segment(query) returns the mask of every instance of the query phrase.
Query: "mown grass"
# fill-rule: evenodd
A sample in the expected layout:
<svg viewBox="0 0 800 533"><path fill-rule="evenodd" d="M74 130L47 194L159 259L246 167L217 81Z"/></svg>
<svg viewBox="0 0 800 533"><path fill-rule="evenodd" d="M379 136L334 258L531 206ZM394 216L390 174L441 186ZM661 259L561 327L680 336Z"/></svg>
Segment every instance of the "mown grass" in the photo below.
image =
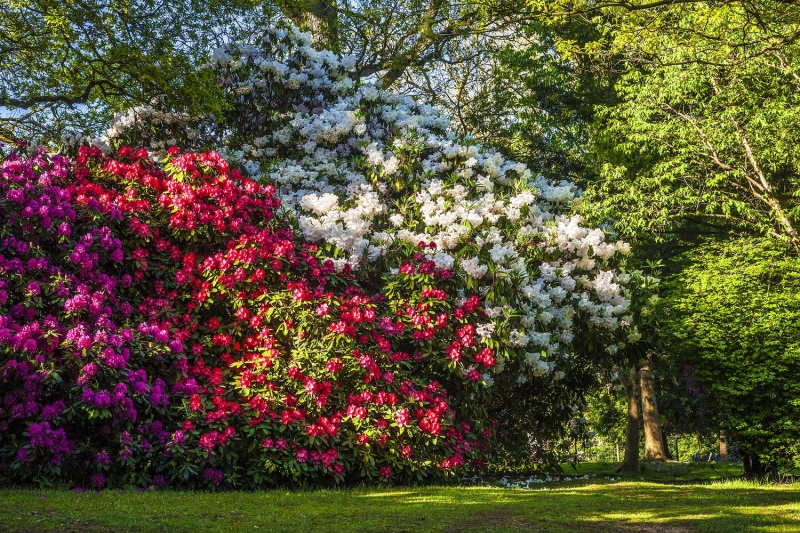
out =
<svg viewBox="0 0 800 533"><path fill-rule="evenodd" d="M485 487L457 487L381 488L345 490L200 493L171 491L79 493L53 490L44 491L0 489L0 532L35 533L48 531L79 532L185 533L206 532L413 533L438 532L447 533L514 532L591 533L800 532L800 485L780 486L732 482L704 484L662 484L651 482L590 482L560 482L526 490Z"/></svg>

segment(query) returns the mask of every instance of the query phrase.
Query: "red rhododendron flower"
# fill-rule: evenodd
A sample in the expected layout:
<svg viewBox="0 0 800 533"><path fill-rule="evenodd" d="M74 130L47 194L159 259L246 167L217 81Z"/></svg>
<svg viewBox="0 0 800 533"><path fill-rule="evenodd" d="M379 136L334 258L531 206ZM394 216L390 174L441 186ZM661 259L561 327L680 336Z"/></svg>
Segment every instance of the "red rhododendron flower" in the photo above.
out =
<svg viewBox="0 0 800 533"><path fill-rule="evenodd" d="M163 472L164 483L191 486L228 485L235 476L227 458L238 455L237 466L254 472L268 463L276 480L354 477L402 477L413 453L416 471L437 476L440 468L456 468L482 458L493 432L484 427L485 404L470 399L483 386L477 370L463 368L472 357L479 368L496 364L491 348L475 349L481 299L471 295L457 308L458 280L449 280L425 254L432 244L423 242L417 253L401 248L389 250L376 273L369 264L339 268L325 254L330 247L305 243L285 221L272 215L280 206L273 186L263 186L229 166L217 152L193 153L170 146L167 165L152 162L146 150L126 146L110 158L94 147L80 147L76 162L50 155L20 156L3 161L3 178L0 182L0 217L6 212L0 269L0 339L0 382L8 408L0 411L0 431L25 447L6 455L26 463L18 480L36 471L63 482L74 469L52 470L65 461L89 461L109 455L104 482L112 487L148 472ZM199 472L170 476L175 464L203 465ZM101 415L59 420L69 407ZM369 462L347 442L377 447ZM436 287L420 287L418 274L435 278ZM253 475L237 478L248 487L260 484ZM73 389L81 391L75 406L67 405ZM63 381L44 380L52 367ZM399 275L382 274L399 265ZM434 443L430 435L446 435Z"/></svg>
<svg viewBox="0 0 800 533"><path fill-rule="evenodd" d="M399 427L403 427L408 425L409 421L409 413L407 409L400 409L395 412L395 418Z"/></svg>

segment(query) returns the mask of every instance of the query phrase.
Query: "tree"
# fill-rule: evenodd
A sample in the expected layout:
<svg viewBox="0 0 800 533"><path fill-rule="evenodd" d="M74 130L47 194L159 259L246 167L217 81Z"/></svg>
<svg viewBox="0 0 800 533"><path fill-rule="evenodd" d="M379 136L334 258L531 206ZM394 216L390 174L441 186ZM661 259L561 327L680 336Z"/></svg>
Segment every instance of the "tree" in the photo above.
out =
<svg viewBox="0 0 800 533"><path fill-rule="evenodd" d="M771 468L798 463L800 431L797 424L800 389L795 378L800 368L800 299L800 269L792 251L769 241L746 238L732 238L721 242L709 241L681 256L688 263L683 270L665 281L667 289L663 304L665 338L696 384L693 388L705 397L752 474L762 474Z"/></svg>
<svg viewBox="0 0 800 533"><path fill-rule="evenodd" d="M595 147L602 178L589 188L590 195L606 207L605 215L617 220L616 227L630 237L674 231L688 220L728 224L757 237L767 235L779 238L800 252L797 228L798 212L798 79L794 73L800 59L796 33L800 19L793 6L774 1L738 2L714 3L687 2L616 7L598 7L598 24L607 30L608 41L592 49L585 47L583 51L607 60L620 74L615 86L621 102L600 109Z"/></svg>
<svg viewBox="0 0 800 533"><path fill-rule="evenodd" d="M2 0L0 24L0 135L10 138L34 137L58 140L64 132L96 135L116 111L158 99L165 105L200 114L220 111L218 86L207 70L199 69L211 48L223 45L226 36L234 33L264 13L255 0L164 0L109 0L102 2L82 0L35 0L23 2Z"/></svg>
<svg viewBox="0 0 800 533"><path fill-rule="evenodd" d="M587 212L594 221L608 221L650 259L664 259L667 272L674 272L673 288L681 284L679 274L684 265L665 248L643 247L646 243L680 240L692 246L705 246L703 237L726 241L732 232L752 238L755 250L765 249L755 242L764 237L774 238L800 253L797 231L798 217L797 118L798 13L794 5L773 1L687 2L530 2L557 26L572 25L576 19L598 28L597 38L586 41L558 39L555 46L576 65L607 72L617 96L598 106L587 149L595 175L589 174ZM674 337L664 341L657 352L678 361ZM706 312L724 322L726 312L709 306ZM789 350L789 338L782 345Z"/></svg>
<svg viewBox="0 0 800 533"><path fill-rule="evenodd" d="M377 75L383 88L396 87L396 82L412 71L422 75L442 65L459 63L457 50L468 40L477 35L494 34L529 18L529 11L521 1L473 0L462 2L445 0L276 0L276 4L293 23L303 30L311 32L314 47L355 56L357 65L356 74L359 78Z"/></svg>
<svg viewBox="0 0 800 533"><path fill-rule="evenodd" d="M380 73L380 82L383 88L392 87L402 77L411 71L421 75L441 65L457 63L463 59L455 53L463 44L465 39L487 34L491 35L513 27L530 16L522 1L470 0L463 2L448 0L355 0L350 2L343 2L348 8L341 11L347 20L348 52L359 57L357 75L364 77Z"/></svg>
<svg viewBox="0 0 800 533"><path fill-rule="evenodd" d="M639 374L642 410L642 418L645 440L645 460L665 460L669 457L668 449L664 444L661 422L657 405L655 380L649 359L640 362Z"/></svg>
<svg viewBox="0 0 800 533"><path fill-rule="evenodd" d="M613 97L611 78L606 75L598 75L560 53L556 45L561 38L585 42L598 38L594 28L586 24L550 25L538 19L522 24L511 37L499 42L499 48L488 57L481 56L476 60L491 68L485 73L477 72L463 83L473 90L464 98L454 98L452 103L439 101L464 131L483 141L490 141L511 156L525 161L539 172L552 179L568 178L582 185L591 179L592 171L586 149L590 140L590 127L594 117L594 106L608 103ZM443 88L436 93L446 93ZM483 47L488 53L491 48Z"/></svg>
<svg viewBox="0 0 800 533"><path fill-rule="evenodd" d="M641 425L641 388L639 370L635 365L630 368L629 375L621 374L619 378L625 388L627 400L627 413L626 430L625 451L622 469L627 472L638 472L639 468L639 450Z"/></svg>
<svg viewBox="0 0 800 533"><path fill-rule="evenodd" d="M191 0L136 0L132 3L112 0L104 4L50 0L22 3L4 0L6 11L0 39L0 51L8 51L2 70L8 73L0 84L0 106L5 107L0 133L9 138L47 133L51 141L66 133L97 136L114 113L158 98L161 106L195 115L221 113L217 83L201 68L211 50L231 41L254 44L272 23L288 19L312 34L312 46L355 58L356 77L379 80L382 86L432 97L438 88L426 83L445 69L462 67L478 57L470 47L476 42L482 42L478 55L485 60L492 41L483 37L510 33L530 15L522 2L472 0L468 2L407 0L216 0L208 3Z"/></svg>

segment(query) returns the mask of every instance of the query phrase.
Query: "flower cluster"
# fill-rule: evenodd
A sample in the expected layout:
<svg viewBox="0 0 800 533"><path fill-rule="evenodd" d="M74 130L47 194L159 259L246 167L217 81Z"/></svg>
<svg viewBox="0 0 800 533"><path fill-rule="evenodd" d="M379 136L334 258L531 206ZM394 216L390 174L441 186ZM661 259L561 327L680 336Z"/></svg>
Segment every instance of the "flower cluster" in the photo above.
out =
<svg viewBox="0 0 800 533"><path fill-rule="evenodd" d="M0 478L22 482L67 482L85 486L127 485L250 486L302 479L337 482L365 477L379 482L443 475L482 465L494 430L486 414L488 395L480 373L496 364L492 349L467 339L484 318L479 297L459 298L459 282L450 269L428 258L428 247L400 243L385 253L402 268L367 279L356 278L349 264L338 271L335 261L275 217L282 204L272 185L250 180L215 152L185 153L171 147L164 164L153 163L148 151L123 147L112 157L95 147L81 146L74 161L40 150L28 158L16 150L1 163L0 192ZM460 343L458 360L449 357L441 347Z"/></svg>

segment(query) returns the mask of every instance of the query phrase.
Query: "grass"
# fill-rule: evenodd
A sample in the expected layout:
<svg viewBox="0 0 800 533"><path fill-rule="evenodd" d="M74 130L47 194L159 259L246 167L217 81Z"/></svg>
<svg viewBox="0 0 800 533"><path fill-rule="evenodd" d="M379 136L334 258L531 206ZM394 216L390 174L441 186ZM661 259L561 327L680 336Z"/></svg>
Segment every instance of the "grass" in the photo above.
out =
<svg viewBox="0 0 800 533"><path fill-rule="evenodd" d="M507 489L492 487L431 487L305 491L278 490L258 493L233 492L219 493L170 491L77 493L67 491L0 489L0 532L33 533L52 531L75 533L91 532L174 533L221 532L395 533L458 532L613 533L800 532L800 486L756 485L741 481L700 484L666 484L647 481L581 481L540 485L531 490Z"/></svg>

